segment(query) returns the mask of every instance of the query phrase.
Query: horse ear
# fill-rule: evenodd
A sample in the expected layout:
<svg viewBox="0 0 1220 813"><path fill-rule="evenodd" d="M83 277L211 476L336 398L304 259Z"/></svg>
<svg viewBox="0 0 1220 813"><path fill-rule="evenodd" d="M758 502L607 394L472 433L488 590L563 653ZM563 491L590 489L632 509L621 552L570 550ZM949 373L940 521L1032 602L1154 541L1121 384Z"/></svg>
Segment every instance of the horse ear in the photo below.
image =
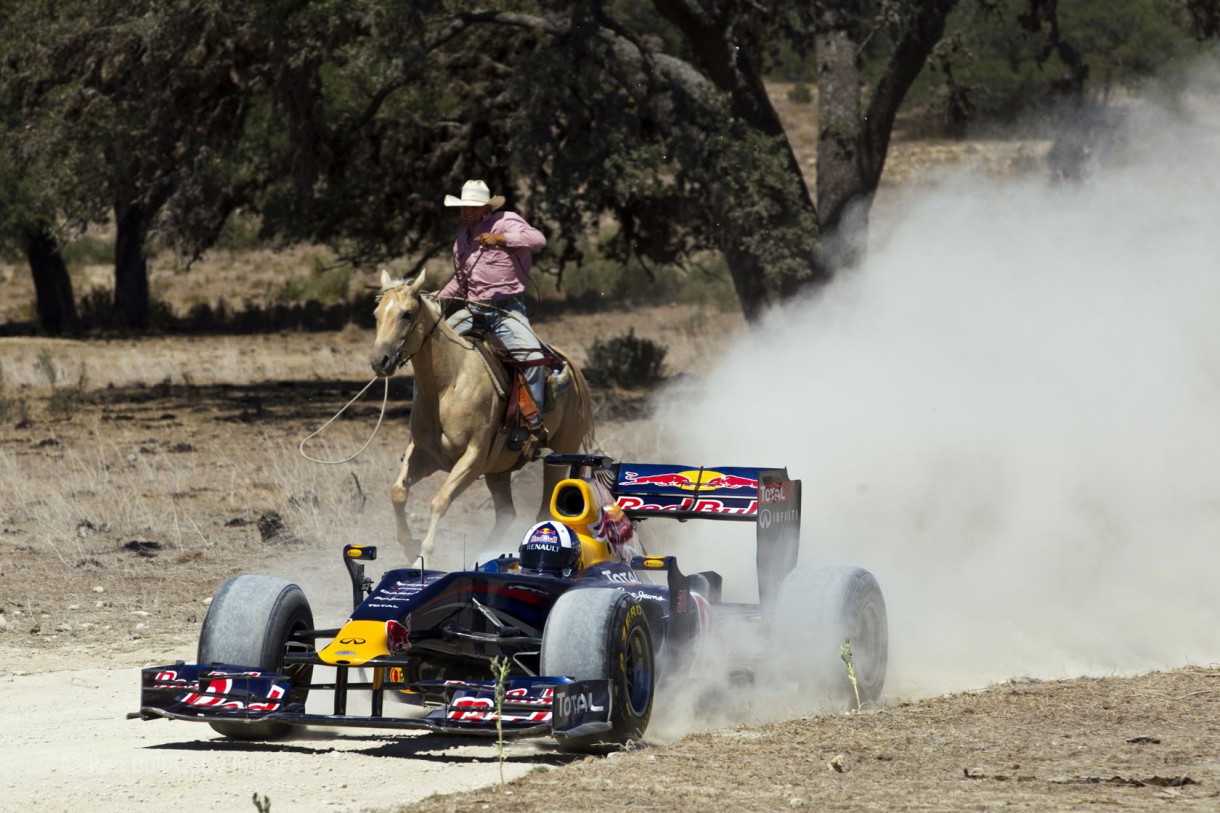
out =
<svg viewBox="0 0 1220 813"><path fill-rule="evenodd" d="M386 269L381 269L380 283L382 290L388 289L391 285L393 281Z"/></svg>
<svg viewBox="0 0 1220 813"><path fill-rule="evenodd" d="M412 295L416 295L424 286L426 280L427 270L425 267L420 273L415 280L410 283L409 290Z"/></svg>

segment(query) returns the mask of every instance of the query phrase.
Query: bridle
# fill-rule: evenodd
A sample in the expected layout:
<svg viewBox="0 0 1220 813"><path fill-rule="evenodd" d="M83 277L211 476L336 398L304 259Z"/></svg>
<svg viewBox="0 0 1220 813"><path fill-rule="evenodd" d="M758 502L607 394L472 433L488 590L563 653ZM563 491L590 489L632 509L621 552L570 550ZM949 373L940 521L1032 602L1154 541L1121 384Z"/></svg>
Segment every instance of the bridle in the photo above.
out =
<svg viewBox="0 0 1220 813"><path fill-rule="evenodd" d="M413 353L404 357L403 348L415 332L420 314L426 306L425 302L426 294L416 294L420 306L412 312L410 324L404 331L402 336L395 349L393 360L393 369L397 370L415 354ZM415 352L422 348L430 339L433 333L438 329L443 317L438 309L436 317L427 333L422 338L419 343L419 347Z"/></svg>

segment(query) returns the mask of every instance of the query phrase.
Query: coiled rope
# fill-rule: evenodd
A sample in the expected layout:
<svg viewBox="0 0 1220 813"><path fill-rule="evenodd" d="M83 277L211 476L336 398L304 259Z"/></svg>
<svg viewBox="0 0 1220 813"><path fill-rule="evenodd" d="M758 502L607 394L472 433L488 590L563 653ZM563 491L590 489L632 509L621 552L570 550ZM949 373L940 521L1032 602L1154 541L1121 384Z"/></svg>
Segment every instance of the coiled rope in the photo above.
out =
<svg viewBox="0 0 1220 813"><path fill-rule="evenodd" d="M330 465L348 462L356 458L367 449L383 421L388 402L389 376L384 377L385 385L380 413L376 424L369 438L360 449L348 457L337 460L324 460L310 456L305 450L305 444L311 439L318 435L337 419L340 415L366 392L379 377L374 376L368 384L323 425L300 441L298 449L301 455L312 462Z"/></svg>

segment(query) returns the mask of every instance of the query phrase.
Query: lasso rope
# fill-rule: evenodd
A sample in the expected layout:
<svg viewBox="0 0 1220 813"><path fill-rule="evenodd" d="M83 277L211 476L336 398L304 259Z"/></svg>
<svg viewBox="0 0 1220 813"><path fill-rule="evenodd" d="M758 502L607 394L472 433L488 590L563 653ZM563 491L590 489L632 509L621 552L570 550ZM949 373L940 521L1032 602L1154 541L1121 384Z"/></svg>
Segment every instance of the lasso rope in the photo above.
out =
<svg viewBox="0 0 1220 813"><path fill-rule="evenodd" d="M300 441L298 448L300 455L312 462L329 465L340 464L353 460L366 450L371 443L383 421L388 402L389 376L385 376L385 386L381 408L377 423L369 437L362 447L350 456L337 460L324 460L310 456L305 450L305 444L323 431L368 390L377 379L376 375L368 384L323 425ZM489 304L481 304L473 300L455 298L469 305L497 311L508 316L511 311ZM505 396L484 355L480 352L479 357L493 382L493 386L501 397ZM539 343L539 351L544 346L530 325L526 325L529 331ZM444 319L443 314L438 314L438 318L432 329L435 329Z"/></svg>
<svg viewBox="0 0 1220 813"><path fill-rule="evenodd" d="M312 457L304 451L306 442L318 435L337 419L341 414L367 391L377 379L376 375L370 382L330 419L316 430L302 439L298 447L301 455L312 462L330 465L348 462L354 459L367 449L380 426L383 420L388 402L389 376L384 377L385 386L381 408L377 423L368 439L362 447L350 456L339 460L324 460Z"/></svg>

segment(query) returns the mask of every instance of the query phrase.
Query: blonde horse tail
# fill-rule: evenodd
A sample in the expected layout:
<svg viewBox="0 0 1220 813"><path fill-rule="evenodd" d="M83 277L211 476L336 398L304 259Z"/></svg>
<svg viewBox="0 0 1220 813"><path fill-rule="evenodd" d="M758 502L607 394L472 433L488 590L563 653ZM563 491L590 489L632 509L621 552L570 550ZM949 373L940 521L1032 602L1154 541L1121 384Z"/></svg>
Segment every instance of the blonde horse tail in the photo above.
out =
<svg viewBox="0 0 1220 813"><path fill-rule="evenodd" d="M598 449L595 431L594 411L590 387L580 368L567 353L551 345L551 350L565 361L571 371L572 379L572 388L577 397L576 409L570 418L565 418L565 424L569 419L579 425L580 433L569 436L576 439L581 451L592 452ZM564 435L568 434L565 430Z"/></svg>
<svg viewBox="0 0 1220 813"><path fill-rule="evenodd" d="M569 361L574 379L574 385L579 397L579 408L578 412L584 431L581 438L581 446L584 451L591 452L599 448L595 432L595 424L591 390L580 368L570 360Z"/></svg>

